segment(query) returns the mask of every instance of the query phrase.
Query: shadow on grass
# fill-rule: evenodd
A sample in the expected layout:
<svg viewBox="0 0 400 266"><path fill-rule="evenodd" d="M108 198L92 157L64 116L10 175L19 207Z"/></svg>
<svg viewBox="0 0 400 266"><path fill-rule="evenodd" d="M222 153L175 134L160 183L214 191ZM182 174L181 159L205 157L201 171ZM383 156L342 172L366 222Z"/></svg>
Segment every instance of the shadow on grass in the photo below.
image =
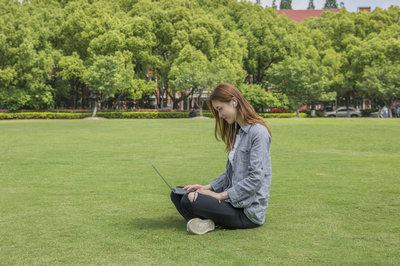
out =
<svg viewBox="0 0 400 266"><path fill-rule="evenodd" d="M186 229L186 222L183 218L176 216L172 216L164 217L166 216L161 216L159 217L142 217L134 218L134 219L130 221L130 226L134 227L135 229L144 230L155 229L159 230L162 229L166 229L170 230L172 229L181 230Z"/></svg>

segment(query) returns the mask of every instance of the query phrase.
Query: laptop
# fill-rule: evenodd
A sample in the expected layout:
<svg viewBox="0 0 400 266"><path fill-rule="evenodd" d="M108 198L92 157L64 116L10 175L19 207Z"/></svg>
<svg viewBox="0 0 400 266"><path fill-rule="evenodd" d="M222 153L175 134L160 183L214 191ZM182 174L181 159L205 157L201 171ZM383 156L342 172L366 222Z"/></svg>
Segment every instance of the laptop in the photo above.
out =
<svg viewBox="0 0 400 266"><path fill-rule="evenodd" d="M169 184L161 174L156 168L153 164L151 164L153 168L163 180L171 190L174 194L181 195L183 195L189 191L183 190L183 188L181 187L171 187Z"/></svg>

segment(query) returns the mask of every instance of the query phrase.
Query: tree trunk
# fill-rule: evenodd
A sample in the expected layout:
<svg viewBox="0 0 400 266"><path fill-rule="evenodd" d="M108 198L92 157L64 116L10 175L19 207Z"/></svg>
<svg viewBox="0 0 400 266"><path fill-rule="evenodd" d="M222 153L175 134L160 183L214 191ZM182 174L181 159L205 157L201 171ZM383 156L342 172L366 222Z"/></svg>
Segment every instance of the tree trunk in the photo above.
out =
<svg viewBox="0 0 400 266"><path fill-rule="evenodd" d="M347 113L347 117L350 117L350 112L349 108L350 102L350 93L347 93L346 96L346 103Z"/></svg>
<svg viewBox="0 0 400 266"><path fill-rule="evenodd" d="M84 109L84 87L81 83L80 85L81 91L81 109Z"/></svg>
<svg viewBox="0 0 400 266"><path fill-rule="evenodd" d="M296 118L299 118L299 110L300 108L298 104L298 100L296 96L295 98L295 102L296 112Z"/></svg>
<svg viewBox="0 0 400 266"><path fill-rule="evenodd" d="M312 117L315 117L315 104L313 101L311 104L311 112L310 112Z"/></svg>
<svg viewBox="0 0 400 266"><path fill-rule="evenodd" d="M167 93L172 100L173 104L173 109L177 109L178 107L179 102L184 101L185 101L187 97L186 92L185 95L182 91L181 96L182 97L175 97L175 95L169 91L167 89Z"/></svg>
<svg viewBox="0 0 400 266"><path fill-rule="evenodd" d="M199 102L199 111L201 118L203 115L203 99L202 101L200 97Z"/></svg>
<svg viewBox="0 0 400 266"><path fill-rule="evenodd" d="M176 100L175 96L172 100L173 104L172 110L173 109L175 110L179 108L178 107L179 100Z"/></svg>
<svg viewBox="0 0 400 266"><path fill-rule="evenodd" d="M197 100L199 111L201 118L203 115L203 111L202 106L203 108L203 102L201 97L202 95L203 90L202 92L202 89L199 93L198 99Z"/></svg>
<svg viewBox="0 0 400 266"><path fill-rule="evenodd" d="M378 109L378 118L382 118L382 110L379 104Z"/></svg>
<svg viewBox="0 0 400 266"><path fill-rule="evenodd" d="M392 109L393 103L394 105L395 100L390 99L387 103L388 104L387 107L388 105L389 118L393 118Z"/></svg>
<svg viewBox="0 0 400 266"><path fill-rule="evenodd" d="M98 106L98 98L96 97L95 101L95 105L93 110L92 117L95 117L97 112Z"/></svg>
<svg viewBox="0 0 400 266"><path fill-rule="evenodd" d="M79 94L79 90L78 81L76 77L74 77L73 80L74 96L74 107L72 108L77 109L77 105Z"/></svg>
<svg viewBox="0 0 400 266"><path fill-rule="evenodd" d="M159 90L160 96L160 109L162 109L166 107L167 106L163 104L165 103L167 97L166 97L165 93L166 95L166 88L165 90L164 86L161 87L163 88Z"/></svg>

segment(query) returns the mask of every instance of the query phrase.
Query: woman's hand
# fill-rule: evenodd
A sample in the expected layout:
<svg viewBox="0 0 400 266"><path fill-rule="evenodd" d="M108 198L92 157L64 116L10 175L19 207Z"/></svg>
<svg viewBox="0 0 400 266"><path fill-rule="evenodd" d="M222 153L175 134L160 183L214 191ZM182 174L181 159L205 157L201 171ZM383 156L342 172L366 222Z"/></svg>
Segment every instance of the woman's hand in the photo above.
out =
<svg viewBox="0 0 400 266"><path fill-rule="evenodd" d="M206 186L196 184L194 185L189 185L184 187L183 190L189 191L192 190L196 191L201 190L211 190L211 185L204 185Z"/></svg>

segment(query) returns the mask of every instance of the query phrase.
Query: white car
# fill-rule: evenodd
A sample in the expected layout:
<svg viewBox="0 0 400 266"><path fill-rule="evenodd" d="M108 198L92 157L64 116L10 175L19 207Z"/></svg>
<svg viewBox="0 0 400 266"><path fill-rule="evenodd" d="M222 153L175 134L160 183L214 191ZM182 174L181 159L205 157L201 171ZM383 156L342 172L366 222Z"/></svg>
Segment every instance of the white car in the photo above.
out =
<svg viewBox="0 0 400 266"><path fill-rule="evenodd" d="M348 117L348 112L347 107L340 107L333 111L325 111L324 114L325 117ZM353 118L357 117L361 117L361 111L351 107L349 107L349 116Z"/></svg>

